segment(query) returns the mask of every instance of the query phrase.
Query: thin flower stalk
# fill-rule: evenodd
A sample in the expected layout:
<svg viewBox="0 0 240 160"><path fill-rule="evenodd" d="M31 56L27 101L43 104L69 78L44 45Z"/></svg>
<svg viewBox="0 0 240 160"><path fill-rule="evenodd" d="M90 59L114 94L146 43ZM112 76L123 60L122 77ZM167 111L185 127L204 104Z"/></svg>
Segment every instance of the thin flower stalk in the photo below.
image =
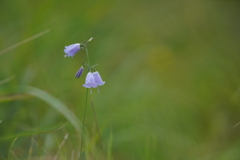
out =
<svg viewBox="0 0 240 160"><path fill-rule="evenodd" d="M85 154L83 151L84 136L85 122L86 112L89 90L90 88L90 93L92 93L92 88L98 88L98 93L99 91L99 86L101 86L105 84L105 81L103 81L99 73L99 72L96 71L95 66L97 65L91 66L90 64L90 60L88 52L87 45L89 42L93 40L93 37L92 37L85 43L76 43L65 47L64 51L66 55L64 56L67 57L73 57L81 48L85 50L86 51L87 63L86 63L81 67L80 68L75 75L76 78L79 78L83 73L84 69L87 69L88 72L85 80L85 84L82 86L86 88L86 96L84 109L83 118L82 122L83 122L82 132L82 136L80 150L80 160L83 155L83 158ZM93 110L95 113L94 109L93 107ZM95 116L96 118L96 115ZM97 119L96 120L97 122ZM100 136L100 133L99 134Z"/></svg>

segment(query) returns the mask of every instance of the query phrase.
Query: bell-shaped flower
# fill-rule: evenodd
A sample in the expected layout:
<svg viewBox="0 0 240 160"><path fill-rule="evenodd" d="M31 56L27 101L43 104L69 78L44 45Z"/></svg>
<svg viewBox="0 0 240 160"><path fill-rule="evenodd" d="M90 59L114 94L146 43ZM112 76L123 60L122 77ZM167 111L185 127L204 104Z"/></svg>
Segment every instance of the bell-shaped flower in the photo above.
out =
<svg viewBox="0 0 240 160"><path fill-rule="evenodd" d="M80 48L80 43L75 43L77 44L68 45L70 46L65 46L64 52L66 53L65 57L73 57L76 53L77 52L79 51L81 47Z"/></svg>
<svg viewBox="0 0 240 160"><path fill-rule="evenodd" d="M89 72L86 77L85 84L83 84L83 87L88 88L95 88L99 85L96 83L95 82L94 77L92 72Z"/></svg>
<svg viewBox="0 0 240 160"><path fill-rule="evenodd" d="M103 82L101 77L99 73L100 72L95 71L94 73L93 71L93 75L95 83L99 86L101 86L105 84L104 80Z"/></svg>
<svg viewBox="0 0 240 160"><path fill-rule="evenodd" d="M75 75L77 79L78 78L82 75L82 74L84 70L84 67L82 66Z"/></svg>

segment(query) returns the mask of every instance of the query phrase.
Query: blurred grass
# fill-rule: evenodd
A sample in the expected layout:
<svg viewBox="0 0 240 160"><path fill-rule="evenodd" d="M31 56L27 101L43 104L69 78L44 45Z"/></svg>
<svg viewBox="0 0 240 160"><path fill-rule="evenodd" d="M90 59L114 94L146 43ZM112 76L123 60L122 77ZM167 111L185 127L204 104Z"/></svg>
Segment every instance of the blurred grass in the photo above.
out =
<svg viewBox="0 0 240 160"><path fill-rule="evenodd" d="M21 134L26 131L47 128L56 128L65 123L66 119L53 108L44 102L34 97L28 97L8 98L23 93L22 86L33 86L40 89L63 102L81 121L84 104L85 90L82 86L85 74L81 79L75 79L75 73L86 59L85 53L82 49L74 58L64 58L63 47L68 45L86 40L91 37L95 38L88 47L91 60L91 64L99 64L97 68L106 84L100 88L100 94L94 89L90 99L94 102L102 136L103 149L100 148L100 142L94 115L89 105L87 109L86 122L89 139L85 147L86 154L88 159L143 160L173 159L186 160L200 159L209 160L238 160L240 156L238 151L240 146L239 131L239 126L234 126L240 121L239 116L240 49L239 10L240 2L232 0L192 1L188 0L176 1L154 0L108 1L77 1L73 0L67 1L60 0L36 1L22 0L24 1L0 1L0 51L29 38L49 28L50 32L9 51L0 55L0 83L0 97L0 138ZM35 136L18 138L12 147L12 151L20 160L29 157L29 150L32 149L31 158L42 157L42 159L53 159L64 137L68 132L69 136L61 150L58 159L69 159L74 155L73 159L77 159L80 143L76 140L79 136L72 125L67 125L62 131L48 134L41 134L40 138ZM13 139L0 142L0 159L6 159ZM15 77L3 82L12 75ZM55 102L50 100L53 106Z"/></svg>

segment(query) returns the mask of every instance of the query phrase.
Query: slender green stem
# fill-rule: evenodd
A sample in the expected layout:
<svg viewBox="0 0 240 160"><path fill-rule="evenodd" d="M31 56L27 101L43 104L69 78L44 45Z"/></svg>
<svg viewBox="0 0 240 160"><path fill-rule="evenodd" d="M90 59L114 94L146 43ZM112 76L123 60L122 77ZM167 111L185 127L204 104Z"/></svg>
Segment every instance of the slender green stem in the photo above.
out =
<svg viewBox="0 0 240 160"><path fill-rule="evenodd" d="M86 51L87 59L89 67L90 66L90 62L89 57L88 50L85 44L84 44Z"/></svg>
<svg viewBox="0 0 240 160"><path fill-rule="evenodd" d="M82 154L82 148L83 144L84 134L85 120L86 111L88 98L88 87L86 90L86 97L84 110L83 119L82 135L81 145L80 150L80 158ZM84 45L86 52L87 59L88 63L88 66L90 66L90 61L87 47L84 43ZM90 72L90 69L89 70Z"/></svg>
<svg viewBox="0 0 240 160"><path fill-rule="evenodd" d="M18 137L14 139L10 147L8 155L8 160L10 160L10 154L13 146Z"/></svg>
<svg viewBox="0 0 240 160"><path fill-rule="evenodd" d="M103 149L101 137L99 126L97 116L96 114L94 105L92 101L91 100L91 104L93 111L96 123L97 130L99 135L99 138L101 149Z"/></svg>
<svg viewBox="0 0 240 160"><path fill-rule="evenodd" d="M85 119L87 105L88 95L88 89L87 87L86 93L86 97L84 110L83 121L82 135L81 145L80 150L80 154L82 154L82 150L83 142L84 133Z"/></svg>

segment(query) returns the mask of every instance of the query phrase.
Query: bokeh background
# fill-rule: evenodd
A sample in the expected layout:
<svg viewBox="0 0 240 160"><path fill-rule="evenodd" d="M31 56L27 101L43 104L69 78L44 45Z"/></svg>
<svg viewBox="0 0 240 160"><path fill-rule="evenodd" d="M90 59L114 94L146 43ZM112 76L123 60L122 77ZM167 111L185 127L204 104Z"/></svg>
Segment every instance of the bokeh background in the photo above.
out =
<svg viewBox="0 0 240 160"><path fill-rule="evenodd" d="M81 86L85 82L86 71L80 79L75 79L75 73L86 60L85 50L81 50L72 58L64 58L64 46L85 41L91 37L95 38L88 46L91 64L98 64L97 68L106 84L100 88L100 94L95 88L89 98L86 116L86 131L84 149L88 160L198 160L240 160L240 154L240 86L240 3L236 0L136 0L104 0L100 1L54 0L47 0L35 1L29 0L13 1L1 0L0 6L0 159L78 159L79 155L81 130L79 126L82 122L86 93L86 89ZM97 120L94 115L91 102L94 104ZM40 133L46 131L53 131L64 126L55 132L47 133ZM40 33L40 36L30 39L29 38ZM71 122L63 126L67 121ZM99 136L98 127L101 135Z"/></svg>

